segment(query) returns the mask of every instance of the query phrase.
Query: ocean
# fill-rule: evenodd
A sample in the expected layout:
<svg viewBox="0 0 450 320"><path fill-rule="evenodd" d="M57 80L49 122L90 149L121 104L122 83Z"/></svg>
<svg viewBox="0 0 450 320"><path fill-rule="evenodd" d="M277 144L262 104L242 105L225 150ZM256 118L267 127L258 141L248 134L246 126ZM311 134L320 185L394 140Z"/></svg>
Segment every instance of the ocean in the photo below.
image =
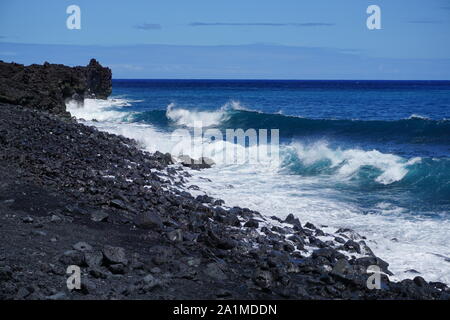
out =
<svg viewBox="0 0 450 320"><path fill-rule="evenodd" d="M226 129L279 129L279 155L276 160L269 156L259 158L257 162L230 163L222 160L227 142L216 140L207 142L209 148L214 147L215 153L212 157L216 164L210 170L194 171L187 185L196 184L209 195L225 200L227 206L241 206L256 210L267 216L284 218L291 212L303 223L309 221L330 232L342 227L350 227L367 238L367 243L379 257L389 262L395 279L412 278L420 273L426 280L450 283L450 81L321 81L211 80L113 80L113 94L107 101L87 99L83 107L70 102L67 109L81 121L103 130L136 139L144 150L153 151L172 152L176 144L205 143L205 139L173 141L173 132L178 129L195 130L200 120L204 128L217 129L224 133ZM244 151L252 146L242 145ZM202 154L189 154L196 158Z"/></svg>

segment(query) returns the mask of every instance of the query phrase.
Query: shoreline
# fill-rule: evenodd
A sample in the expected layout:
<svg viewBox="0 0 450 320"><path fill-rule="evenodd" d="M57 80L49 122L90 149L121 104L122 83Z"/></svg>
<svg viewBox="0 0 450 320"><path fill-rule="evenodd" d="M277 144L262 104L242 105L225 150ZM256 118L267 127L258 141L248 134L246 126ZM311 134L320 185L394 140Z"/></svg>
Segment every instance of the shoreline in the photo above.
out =
<svg viewBox="0 0 450 320"><path fill-rule="evenodd" d="M0 107L3 151L1 157L3 174L1 206L4 213L1 219L3 243L10 239L4 251L2 273L6 286L0 296L4 299L112 299L217 299L449 299L448 287L441 283L428 283L420 277L395 283L382 276L382 290L369 290L366 286L368 265L376 263L387 273L387 263L375 257L358 257L357 251L371 253L351 230L341 230L340 239L328 243L317 238L324 232L310 223L303 224L293 217L264 227L261 215L248 209L221 207L222 202L205 196L195 197L173 188L181 185L189 173L172 165L168 157L161 154L152 155L138 149L133 140L105 133L78 123L38 111L10 105ZM82 290L69 292L64 286L66 277L64 270L68 263L81 265L85 281ZM13 252L20 247L33 252L23 261L23 253ZM108 246L117 248L114 256L109 255ZM40 271L33 277L26 274L35 268ZM20 190L31 188L32 192L21 196ZM88 246L79 246L84 241Z"/></svg>
<svg viewBox="0 0 450 320"><path fill-rule="evenodd" d="M372 152L370 148L348 147L341 151L324 143L303 143L295 144L283 142L280 146L280 153L284 163L280 165L274 165L265 157L260 164L228 165L224 162L225 149L221 144L216 145L220 151L212 157L217 164L207 171L192 171L190 182L200 186L202 192L187 191L199 196L204 190L207 195L225 200L229 206L246 206L269 217L275 215L283 219L292 212L302 221L311 221L320 226L329 226L323 230L332 233L341 228L350 228L367 237L367 243L378 257L390 262L390 269L395 275L393 279L399 281L419 275L428 281L437 281L449 284L448 276L450 271L447 263L446 233L448 222L423 219L413 211L407 210L406 214L400 214L401 206L397 207L387 200L374 206L365 206L366 200L346 202L345 195L332 184L328 187L324 182L331 177L331 183L341 183L357 192L354 185L359 184L364 187L363 180L370 184L371 188L382 185L373 177L359 177L366 170L351 164L360 161L369 167L372 174L377 175L376 168L382 170L383 176L399 180L386 188L395 188L397 184L410 185L430 172L424 168L430 159L415 159L407 157L397 157L379 150ZM166 109L146 110L145 103L136 96L112 95L107 101L87 99L83 108L77 108L69 103L67 108L82 123L113 134L123 135L138 141L142 149L149 152L172 152L173 144L169 131L178 128L192 128L192 119L209 120L214 116L214 126L234 128L229 118L234 116L235 123L242 115L220 109L207 110L203 113L183 107L172 109L170 104ZM332 161L329 167L334 173L309 177L307 169L314 169L315 164L308 163L318 152L322 161ZM339 174L341 165L334 167L334 161L341 161L344 167L352 166L353 174ZM298 161L306 161L306 168L289 168ZM163 120L146 119L147 113L157 113ZM291 183L287 174L291 172L297 175ZM433 180L445 181L445 176L433 176ZM198 152L191 150L186 154L201 156ZM379 162L391 164L384 169ZM290 190L299 194L290 197ZM420 175L413 176L416 170L420 170ZM376 211L365 215L367 209ZM415 185L416 193L422 191ZM360 191L358 196L364 196L364 191ZM378 195L367 194L367 198ZM215 149L208 146L205 150L210 150Z"/></svg>

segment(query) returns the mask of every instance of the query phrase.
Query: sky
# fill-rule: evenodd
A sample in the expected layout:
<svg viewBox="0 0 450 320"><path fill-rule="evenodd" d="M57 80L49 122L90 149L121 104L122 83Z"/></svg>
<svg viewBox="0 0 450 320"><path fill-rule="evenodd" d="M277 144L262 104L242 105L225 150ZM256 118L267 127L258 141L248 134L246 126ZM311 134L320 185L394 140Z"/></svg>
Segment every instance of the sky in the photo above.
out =
<svg viewBox="0 0 450 320"><path fill-rule="evenodd" d="M112 68L114 78L187 78L264 79L450 79L450 0L269 0L131 0L127 1L85 0L0 0L0 60L25 64L49 62L71 65L86 65L91 57ZM365 24L369 14L365 11L369 5L378 5L381 10L381 30L369 30ZM65 12L69 5L78 5L81 11L81 30L69 30L65 24L69 15Z"/></svg>

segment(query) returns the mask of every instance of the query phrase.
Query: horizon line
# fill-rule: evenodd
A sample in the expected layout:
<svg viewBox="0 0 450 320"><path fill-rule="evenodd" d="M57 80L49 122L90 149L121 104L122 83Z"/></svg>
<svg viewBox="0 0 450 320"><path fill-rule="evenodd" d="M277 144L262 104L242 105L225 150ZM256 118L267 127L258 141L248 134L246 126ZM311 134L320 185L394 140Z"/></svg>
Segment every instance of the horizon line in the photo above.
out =
<svg viewBox="0 0 450 320"><path fill-rule="evenodd" d="M267 79L257 78L112 78L113 81L130 80L148 80L155 81L170 80L181 81L179 80L188 81L193 81L191 80L200 81L400 81L404 82L419 81L429 81L450 82L450 79L281 79L277 78L272 79L268 78Z"/></svg>

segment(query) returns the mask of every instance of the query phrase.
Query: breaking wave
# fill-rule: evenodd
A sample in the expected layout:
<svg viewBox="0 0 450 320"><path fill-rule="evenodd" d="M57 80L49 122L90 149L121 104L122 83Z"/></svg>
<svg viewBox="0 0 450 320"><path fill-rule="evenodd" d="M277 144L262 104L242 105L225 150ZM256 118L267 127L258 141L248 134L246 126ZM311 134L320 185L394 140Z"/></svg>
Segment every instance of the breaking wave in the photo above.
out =
<svg viewBox="0 0 450 320"><path fill-rule="evenodd" d="M193 173L190 183L194 183L209 194L225 200L228 205L245 205L258 210L269 217L276 214L282 219L289 213L294 213L303 221L312 221L338 228L343 226L353 228L368 236L372 249L383 258L391 262L392 269L400 279L410 276L404 271L414 267L431 280L437 280L449 283L450 266L434 253L448 256L448 213L450 209L450 161L449 157L434 158L425 152L419 154L397 153L382 147L393 142L408 144L432 146L438 145L447 150L450 143L450 120L434 120L416 115L401 120L389 121L337 120L304 118L286 115L265 113L244 108L239 102L233 101L219 108L209 110L188 108L172 104L157 111L133 107L133 101L119 98L104 100L86 100L83 107L71 101L66 105L71 114L102 130L135 139L148 151L172 152L175 143L188 151L192 145L191 140L171 141L171 132L178 128L194 129L199 125L221 129L251 128L280 129L281 144L279 161L270 157L260 158L257 164L246 163L230 164L220 161L231 151L229 142L196 140L194 144L202 144L216 164L212 169ZM252 150L236 144L236 153L243 154ZM185 152L196 159L204 154ZM362 143L353 143L355 139L361 139Z"/></svg>
<svg viewBox="0 0 450 320"><path fill-rule="evenodd" d="M166 110L157 110L147 111L134 115L134 121L156 124L163 127L172 125L192 128L197 127L239 128L246 129L251 128L280 129L281 137L300 137L304 136L327 137L342 137L356 139L369 139L376 142L393 141L400 143L425 144L423 143L450 144L450 120L434 120L415 116L405 119L393 121L371 120L347 120L313 119L284 115L279 113L271 114L245 109L237 102L233 102L215 110L195 110L179 108L172 104L168 106Z"/></svg>

